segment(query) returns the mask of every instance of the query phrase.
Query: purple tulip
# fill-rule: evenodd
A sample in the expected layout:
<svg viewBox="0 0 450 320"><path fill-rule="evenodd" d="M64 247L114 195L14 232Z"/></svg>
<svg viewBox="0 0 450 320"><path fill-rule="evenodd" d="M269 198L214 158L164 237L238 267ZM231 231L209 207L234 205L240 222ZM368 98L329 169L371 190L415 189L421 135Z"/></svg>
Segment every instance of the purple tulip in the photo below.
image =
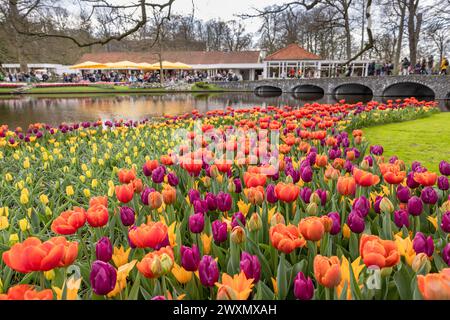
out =
<svg viewBox="0 0 450 320"><path fill-rule="evenodd" d="M219 271L217 263L211 256L207 255L205 255L201 260L198 267L199 277L202 284L203 285L207 287L214 287L219 278Z"/></svg>
<svg viewBox="0 0 450 320"><path fill-rule="evenodd" d="M200 233L203 231L204 227L204 217L202 213L195 213L189 217L189 228L191 232L196 233Z"/></svg>
<svg viewBox="0 0 450 320"><path fill-rule="evenodd" d="M217 198L218 209L223 212L225 212L231 210L232 203L232 199L230 194L222 192L219 192L216 198Z"/></svg>
<svg viewBox="0 0 450 320"><path fill-rule="evenodd" d="M433 239L431 236L427 237L422 233L421 232L417 232L413 240L413 248L416 253L417 254L421 253L425 253L428 257L432 257L434 250L434 244Z"/></svg>
<svg viewBox="0 0 450 320"><path fill-rule="evenodd" d="M278 200L278 199L275 193L275 186L273 184L269 184L266 189L266 198L268 202L272 204L277 202Z"/></svg>
<svg viewBox="0 0 450 320"><path fill-rule="evenodd" d="M232 217L232 220L231 224L232 228L233 228L240 225L239 224L237 220L239 220L241 224L245 227L246 221L246 219L244 215L240 212L236 212Z"/></svg>
<svg viewBox="0 0 450 320"><path fill-rule="evenodd" d="M233 181L233 182L235 186L235 193L241 193L242 191L242 184L240 179L239 178L235 178Z"/></svg>
<svg viewBox="0 0 450 320"><path fill-rule="evenodd" d="M446 176L450 176L450 163L443 160L439 164L439 170L441 174Z"/></svg>
<svg viewBox="0 0 450 320"><path fill-rule="evenodd" d="M152 170L150 170L145 164L142 166L142 170L145 176L147 177L151 176L152 172Z"/></svg>
<svg viewBox="0 0 450 320"><path fill-rule="evenodd" d="M360 233L364 231L365 227L365 222L363 217L359 215L357 211L352 210L349 215L347 219L347 224L352 232L356 233Z"/></svg>
<svg viewBox="0 0 450 320"><path fill-rule="evenodd" d="M242 252L241 256L240 265L240 270L243 271L247 279L251 279L250 278L254 279L253 283L255 284L260 280L261 270L261 265L257 256L256 255L252 255L246 252Z"/></svg>
<svg viewBox="0 0 450 320"><path fill-rule="evenodd" d="M152 177L152 181L157 184L161 183L164 181L165 171L163 167L161 166L160 166L153 170L151 175Z"/></svg>
<svg viewBox="0 0 450 320"><path fill-rule="evenodd" d="M398 159L398 157L397 156L393 156L389 159L389 163L392 164L394 164Z"/></svg>
<svg viewBox="0 0 450 320"><path fill-rule="evenodd" d="M319 196L321 203L322 206L325 206L327 201L327 191L325 190L319 189L314 192Z"/></svg>
<svg viewBox="0 0 450 320"><path fill-rule="evenodd" d="M148 197L150 193L155 191L155 189L153 188L145 187L141 194L141 202L145 205L149 205L148 198Z"/></svg>
<svg viewBox="0 0 450 320"><path fill-rule="evenodd" d="M167 175L169 185L173 186L174 187L178 185L179 183L179 179L175 173L172 172Z"/></svg>
<svg viewBox="0 0 450 320"><path fill-rule="evenodd" d="M111 260L113 252L113 248L111 243L109 239L106 237L102 237L97 243L95 248L96 252L96 259L104 262L108 262Z"/></svg>
<svg viewBox="0 0 450 320"><path fill-rule="evenodd" d="M398 228L402 228L404 225L407 229L409 226L409 215L407 211L405 210L398 210L394 212L394 221L396 225Z"/></svg>
<svg viewBox="0 0 450 320"><path fill-rule="evenodd" d="M411 167L412 171L417 172L421 170L423 170L419 168L423 168L420 162L416 161L413 162Z"/></svg>
<svg viewBox="0 0 450 320"><path fill-rule="evenodd" d="M434 205L438 200L438 195L434 188L430 187L426 187L422 190L421 194L421 198L424 203Z"/></svg>
<svg viewBox="0 0 450 320"><path fill-rule="evenodd" d="M384 198L381 196L376 196L376 198L374 204L374 210L378 215L381 212L380 207L381 200Z"/></svg>
<svg viewBox="0 0 450 320"><path fill-rule="evenodd" d="M195 200L193 204L194 209L194 213L199 213L206 214L208 210L207 202L204 200Z"/></svg>
<svg viewBox="0 0 450 320"><path fill-rule="evenodd" d="M364 156L364 160L366 160L371 168L373 165L373 158L370 156L366 156L365 158Z"/></svg>
<svg viewBox="0 0 450 320"><path fill-rule="evenodd" d="M396 194L399 201L403 203L407 203L411 195L410 194L410 189L407 187L405 187L400 184L399 184L396 190Z"/></svg>
<svg viewBox="0 0 450 320"><path fill-rule="evenodd" d="M420 198L416 196L412 196L408 201L407 206L408 213L413 216L418 216L422 213L423 209L423 204Z"/></svg>
<svg viewBox="0 0 450 320"><path fill-rule="evenodd" d="M297 170L293 169L293 167L288 167L285 171L286 176L291 176L293 183L297 183L300 179L300 172Z"/></svg>
<svg viewBox="0 0 450 320"><path fill-rule="evenodd" d="M370 153L375 154L373 155L377 155L379 156L383 154L384 150L382 146L380 145L372 145L374 146L370 146Z"/></svg>
<svg viewBox="0 0 450 320"><path fill-rule="evenodd" d="M134 224L135 220L135 213L133 209L129 207L125 206L124 206L120 208L120 215L121 221L124 226L130 226Z"/></svg>
<svg viewBox="0 0 450 320"><path fill-rule="evenodd" d="M100 295L105 295L112 291L115 287L117 278L117 272L115 268L110 264L96 259L92 265L90 276L90 280L91 286L95 294Z"/></svg>
<svg viewBox="0 0 450 320"><path fill-rule="evenodd" d="M180 253L181 259L181 263L182 267L188 271L193 271L191 272L197 271L200 261L200 253L198 248L196 245L192 245L192 249L186 246L181 246Z"/></svg>
<svg viewBox="0 0 450 320"><path fill-rule="evenodd" d="M314 286L311 278L310 277L306 277L303 272L299 272L294 280L294 294L297 299L302 300L310 300L313 298L314 294Z"/></svg>
<svg viewBox="0 0 450 320"><path fill-rule="evenodd" d="M189 190L188 194L190 203L192 204L196 201L194 200L200 200L200 193L199 191L195 189L190 189L192 190Z"/></svg>
<svg viewBox="0 0 450 320"><path fill-rule="evenodd" d="M370 203L368 199L364 196L362 196L354 200L352 208L358 212L361 216L361 217L365 217L368 215L370 208Z"/></svg>
<svg viewBox="0 0 450 320"><path fill-rule="evenodd" d="M420 186L420 183L416 182L414 178L414 171L412 171L408 173L406 182L408 187L412 189L414 189Z"/></svg>
<svg viewBox="0 0 450 320"><path fill-rule="evenodd" d="M442 216L441 223L441 228L444 232L449 233L450 233L450 211L446 211Z"/></svg>
<svg viewBox="0 0 450 320"><path fill-rule="evenodd" d="M208 211L213 211L217 210L217 200L216 196L212 193L208 192L205 197L205 201L207 206Z"/></svg>
<svg viewBox="0 0 450 320"><path fill-rule="evenodd" d="M352 162L350 160L346 160L344 164L344 170L346 170L346 172L350 172L348 173L352 172L354 166Z"/></svg>
<svg viewBox="0 0 450 320"><path fill-rule="evenodd" d="M214 220L211 225L212 229L213 238L216 243L221 243L227 240L228 231L227 226L227 224L218 220Z"/></svg>
<svg viewBox="0 0 450 320"><path fill-rule="evenodd" d="M447 177L445 176L440 176L437 181L438 188L441 190L445 191L449 189L449 181Z"/></svg>
<svg viewBox="0 0 450 320"><path fill-rule="evenodd" d="M170 243L168 235L166 235L166 237L160 242L156 245L154 249L157 250L161 249L162 248L170 245Z"/></svg>
<svg viewBox="0 0 450 320"><path fill-rule="evenodd" d="M312 195L312 190L310 188L306 187L305 187L300 190L300 196L303 201L307 204L309 204L311 195Z"/></svg>
<svg viewBox="0 0 450 320"><path fill-rule="evenodd" d="M450 243L447 243L447 244L442 251L442 257L445 263L449 266L450 266Z"/></svg>
<svg viewBox="0 0 450 320"><path fill-rule="evenodd" d="M312 181L313 176L313 172L311 166L307 165L309 166L304 167L302 171L300 172L301 178L302 180L307 183Z"/></svg>
<svg viewBox="0 0 450 320"><path fill-rule="evenodd" d="M338 212L332 212L328 213L328 218L329 216L332 220L332 226L330 232L331 235L335 235L339 233L341 229L341 223L340 216Z"/></svg>

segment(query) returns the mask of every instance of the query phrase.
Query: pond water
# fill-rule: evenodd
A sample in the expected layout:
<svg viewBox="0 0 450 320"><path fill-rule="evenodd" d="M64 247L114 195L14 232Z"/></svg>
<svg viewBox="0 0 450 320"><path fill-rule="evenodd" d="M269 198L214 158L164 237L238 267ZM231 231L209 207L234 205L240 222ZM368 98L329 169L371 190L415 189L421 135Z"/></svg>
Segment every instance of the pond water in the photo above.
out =
<svg viewBox="0 0 450 320"><path fill-rule="evenodd" d="M76 122L102 120L122 119L141 120L146 118L168 114L173 115L182 114L196 109L202 112L217 109L223 109L228 106L236 108L243 108L255 106L277 106L288 105L294 107L300 107L307 103L315 102L324 103L334 103L338 100L343 99L350 103L365 102L372 100L383 101L369 96L348 95L335 97L312 94L284 94L276 96L267 92L263 96L250 93L226 93L193 94L189 93L165 94L148 94L134 95L130 94L116 95L102 95L70 96L59 97L55 96L7 96L0 98L0 124L6 124L13 128L18 126L25 127L32 123L42 122L52 125L57 125L63 122ZM441 109L446 111L450 109L450 102L441 101ZM423 97L424 100L430 100L430 97Z"/></svg>

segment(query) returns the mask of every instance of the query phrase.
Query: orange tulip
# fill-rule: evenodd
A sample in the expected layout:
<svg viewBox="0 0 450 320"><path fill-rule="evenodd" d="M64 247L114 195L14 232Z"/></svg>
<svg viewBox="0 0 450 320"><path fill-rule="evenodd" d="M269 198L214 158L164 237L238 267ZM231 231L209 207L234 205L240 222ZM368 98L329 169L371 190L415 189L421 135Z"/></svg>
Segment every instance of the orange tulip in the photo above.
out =
<svg viewBox="0 0 450 320"><path fill-rule="evenodd" d="M349 150L351 151L347 151L346 155L346 159L350 161L351 161L355 160L356 156L355 151L353 150Z"/></svg>
<svg viewBox="0 0 450 320"><path fill-rule="evenodd" d="M341 280L341 275L340 262L337 256L333 256L329 258L321 255L317 255L314 259L313 267L314 269L314 274L316 279L318 283L328 288L332 288L337 286Z"/></svg>
<svg viewBox="0 0 450 320"><path fill-rule="evenodd" d="M162 195L164 203L168 205L171 204L175 203L176 199L176 189L170 186L167 186L163 189L162 194Z"/></svg>
<svg viewBox="0 0 450 320"><path fill-rule="evenodd" d="M140 193L142 192L143 188L143 184L141 179L135 179L131 182L132 186L133 184L134 192L139 194Z"/></svg>
<svg viewBox="0 0 450 320"><path fill-rule="evenodd" d="M20 284L9 288L7 294L0 294L0 300L53 300L53 293L51 289L45 289L41 291L37 291L32 285L26 284Z"/></svg>
<svg viewBox="0 0 450 320"><path fill-rule="evenodd" d="M316 158L315 164L319 167L325 167L327 164L328 163L328 159L326 155L317 155Z"/></svg>
<svg viewBox="0 0 450 320"><path fill-rule="evenodd" d="M370 173L366 171L359 169L355 167L353 170L353 176L357 184L364 187L367 187L371 186L376 185L380 182L380 178L376 175Z"/></svg>
<svg viewBox="0 0 450 320"><path fill-rule="evenodd" d="M385 181L390 184L400 184L404 180L406 176L406 172L405 171L401 171L399 166L395 164L391 164L381 163L379 164L380 170L381 172Z"/></svg>
<svg viewBox="0 0 450 320"><path fill-rule="evenodd" d="M296 226L292 225L285 226L284 224L278 224L272 227L271 226L269 233L271 242L274 247L278 250L287 254L291 253L293 251L297 248L305 246L306 242Z"/></svg>
<svg viewBox="0 0 450 320"><path fill-rule="evenodd" d="M116 196L119 201L123 203L127 203L130 202L133 198L134 192L134 188L132 184L126 184L128 185L124 185L116 186L115 189Z"/></svg>
<svg viewBox="0 0 450 320"><path fill-rule="evenodd" d="M380 268L391 267L397 264L400 260L400 255L397 247L394 241L388 240L381 240L378 236L372 235L368 235L364 234L361 238L360 247L360 254L364 262L367 267L373 266L377 266Z"/></svg>
<svg viewBox="0 0 450 320"><path fill-rule="evenodd" d="M446 268L437 273L432 273L425 275L417 275L417 281L418 287L421 294L425 300L450 300L450 268Z"/></svg>
<svg viewBox="0 0 450 320"><path fill-rule="evenodd" d="M67 235L76 233L78 229L85 225L86 219L86 212L83 208L75 207L73 209L61 213L59 217L58 217L52 222L51 229L55 233L63 235Z"/></svg>
<svg viewBox="0 0 450 320"><path fill-rule="evenodd" d="M144 163L144 174L146 171L148 175L151 175L151 172L159 166L159 164L157 160L149 160Z"/></svg>
<svg viewBox="0 0 450 320"><path fill-rule="evenodd" d="M436 182L437 178L437 174L433 172L429 172L428 171L424 172L418 172L414 173L414 180L419 183L423 186L433 186Z"/></svg>
<svg viewBox="0 0 450 320"><path fill-rule="evenodd" d="M338 170L340 170L344 167L345 161L345 160L341 158L337 158L333 160L332 167Z"/></svg>
<svg viewBox="0 0 450 320"><path fill-rule="evenodd" d="M121 169L118 173L119 181L123 184L127 184L134 180L136 177L136 173L134 168L130 170L125 169Z"/></svg>
<svg viewBox="0 0 450 320"><path fill-rule="evenodd" d="M263 186L265 185L267 177L264 175L256 173L245 172L243 177L245 185L250 188L252 187Z"/></svg>
<svg viewBox="0 0 450 320"><path fill-rule="evenodd" d="M216 164L218 170L223 173L227 173L231 168L231 163L229 163L225 160L216 160L215 162L215 166Z"/></svg>
<svg viewBox="0 0 450 320"><path fill-rule="evenodd" d="M92 197L89 202L89 206L91 207L97 204L100 204L106 207L108 207L108 197L106 196L99 196L97 197Z"/></svg>
<svg viewBox="0 0 450 320"><path fill-rule="evenodd" d="M341 176L338 178L337 185L337 190L341 195L345 195L345 196L349 195L353 195L355 193L356 189L355 179L353 177L347 176Z"/></svg>
<svg viewBox="0 0 450 320"><path fill-rule="evenodd" d="M325 232L325 227L323 222L321 218L313 216L309 217L307 217L301 220L299 224L299 231L306 240L315 241L319 241L323 236Z"/></svg>
<svg viewBox="0 0 450 320"><path fill-rule="evenodd" d="M151 252L145 255L142 260L138 262L136 266L140 273L142 274L147 278L157 278L161 276L170 272L174 264L174 259L173 248L169 247L164 247L156 251Z"/></svg>
<svg viewBox="0 0 450 320"><path fill-rule="evenodd" d="M296 200L297 199L300 192L300 188L292 183L288 184L283 183L279 182L275 187L274 190L276 195L278 199L285 202L290 203Z"/></svg>
<svg viewBox="0 0 450 320"><path fill-rule="evenodd" d="M264 200L265 196L264 189L262 186L256 186L258 187L253 187L244 189L244 193L247 198L251 204L255 204L257 205L261 204Z"/></svg>
<svg viewBox="0 0 450 320"><path fill-rule="evenodd" d="M163 200L162 194L157 191L152 191L154 192L150 192L148 196L148 200L149 206L153 209L157 209L161 207Z"/></svg>
<svg viewBox="0 0 450 320"><path fill-rule="evenodd" d="M134 228L129 230L129 237L131 242L137 247L141 248L145 248L149 247L154 249L164 241L165 241L168 235L168 229L166 225L161 222L150 222Z"/></svg>
<svg viewBox="0 0 450 320"><path fill-rule="evenodd" d="M162 155L160 158L161 163L166 166L174 165L172 164L174 163L172 157L168 155ZM157 161L155 160L153 161L156 161L156 165L151 171L158 166ZM151 165L150 168L152 167Z"/></svg>
<svg viewBox="0 0 450 320"><path fill-rule="evenodd" d="M108 211L108 210L104 205L100 204L96 204L88 209L86 214L89 225L93 227L101 227L107 224L109 216Z"/></svg>
<svg viewBox="0 0 450 320"><path fill-rule="evenodd" d="M75 259L78 252L78 243L74 242L69 242L63 237L55 237L43 243L38 238L30 237L21 243L14 244L9 250L3 253L2 258L6 265L15 270L22 273L27 273L35 271L48 271L55 268L65 266L72 264Z"/></svg>

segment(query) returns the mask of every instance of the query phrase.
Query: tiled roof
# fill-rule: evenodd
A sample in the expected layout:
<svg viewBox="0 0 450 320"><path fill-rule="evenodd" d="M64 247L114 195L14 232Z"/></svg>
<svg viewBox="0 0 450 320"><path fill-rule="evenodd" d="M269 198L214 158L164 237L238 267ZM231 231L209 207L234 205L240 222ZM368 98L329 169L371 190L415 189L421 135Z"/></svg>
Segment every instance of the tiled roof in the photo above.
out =
<svg viewBox="0 0 450 320"><path fill-rule="evenodd" d="M264 60L270 61L277 60L320 60L321 57L310 52L305 50L305 49L294 43L266 57Z"/></svg>
<svg viewBox="0 0 450 320"><path fill-rule="evenodd" d="M260 62L260 51L223 52L215 51L168 51L162 53L162 59L172 62L180 62L193 65L198 64L228 64L247 63L251 64ZM78 63L89 61L93 61L101 63L114 62L122 61L126 60L138 63L146 62L149 63L154 63L159 61L158 54L146 52L98 52L96 53L86 53L79 59Z"/></svg>

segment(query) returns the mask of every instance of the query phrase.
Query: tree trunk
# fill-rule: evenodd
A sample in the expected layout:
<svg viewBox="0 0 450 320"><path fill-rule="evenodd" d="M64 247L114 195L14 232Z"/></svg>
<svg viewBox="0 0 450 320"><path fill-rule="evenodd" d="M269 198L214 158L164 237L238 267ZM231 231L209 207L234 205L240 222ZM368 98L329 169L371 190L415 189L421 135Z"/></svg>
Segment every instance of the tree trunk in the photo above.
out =
<svg viewBox="0 0 450 320"><path fill-rule="evenodd" d="M398 2L400 11L400 17L398 32L398 37L397 44L395 52L395 62L394 60L395 70L396 74L399 74L401 70L400 62L400 58L403 41L404 25L405 21L406 9L405 2L404 4L403 0L399 0Z"/></svg>
<svg viewBox="0 0 450 320"><path fill-rule="evenodd" d="M417 62L417 49L419 40L419 36L421 28L422 18L422 13L417 13L417 9L419 0L409 0L408 5L408 29L409 39L410 59L411 65L414 66Z"/></svg>
<svg viewBox="0 0 450 320"><path fill-rule="evenodd" d="M344 25L346 41L346 55L348 60L350 60L352 57L352 50L351 46L352 42L351 35L351 31L350 27L348 11L348 7L345 7L344 10L345 14L344 15Z"/></svg>

